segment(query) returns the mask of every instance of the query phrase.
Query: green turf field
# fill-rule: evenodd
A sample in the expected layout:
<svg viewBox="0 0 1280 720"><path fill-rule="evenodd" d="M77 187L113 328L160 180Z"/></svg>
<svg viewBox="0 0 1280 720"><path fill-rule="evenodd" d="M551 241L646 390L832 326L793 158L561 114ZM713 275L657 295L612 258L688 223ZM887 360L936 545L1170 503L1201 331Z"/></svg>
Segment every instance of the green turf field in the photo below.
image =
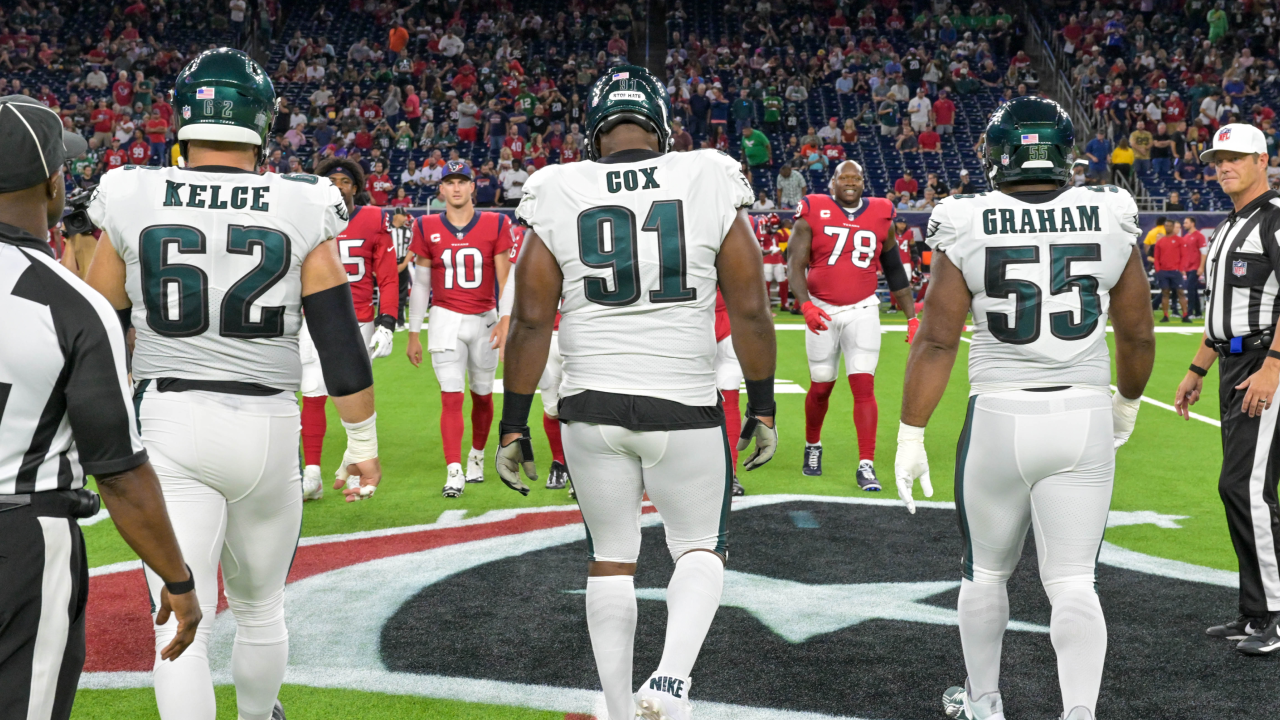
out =
<svg viewBox="0 0 1280 720"><path fill-rule="evenodd" d="M414 369L403 355L405 336L400 333L394 355L374 362L383 481L375 500L347 505L331 490L321 502L306 504L303 526L304 537L434 522L445 509L467 509L472 516L494 509L571 503L564 491L547 491L540 482L527 498L508 489L495 478L492 461L496 422L489 443L488 482L468 486L463 498L448 501L439 496L445 473L439 437L439 393L429 365ZM1226 570L1236 567L1216 486L1221 450L1218 429L1206 422L1182 420L1171 411L1144 402L1132 440L1119 451L1113 509L1187 516L1178 530L1147 524L1111 528L1106 539L1120 546L1153 555ZM804 419L802 394L778 394L779 453L767 467L739 475L749 494L778 493L850 495L859 493L854 478L857 463L850 391L841 383L832 398L824 432L824 476L811 479L800 474ZM281 693L292 718L564 718L562 714L290 686ZM937 500L951 500L955 442L961 427L967 395L967 345L962 345L949 389L928 427L926 439ZM894 494L892 472L903 371L908 349L903 332L885 332L876 383L880 414L876 468L887 495ZM1169 404L1200 339L1198 334L1159 333L1154 373L1145 396ZM73 718L158 718L150 689L81 691ZM808 387L803 329L778 330L778 378ZM91 567L134 558L109 521L85 529ZM323 470L330 479L346 440L331 404ZM1192 409L1209 418L1218 418L1216 372L1209 373L1202 402ZM531 423L541 473L551 458L539 422ZM219 718L235 719L233 692L219 688ZM799 320L783 313L778 323L793 324ZM885 324L901 323L901 316L885 315Z"/></svg>

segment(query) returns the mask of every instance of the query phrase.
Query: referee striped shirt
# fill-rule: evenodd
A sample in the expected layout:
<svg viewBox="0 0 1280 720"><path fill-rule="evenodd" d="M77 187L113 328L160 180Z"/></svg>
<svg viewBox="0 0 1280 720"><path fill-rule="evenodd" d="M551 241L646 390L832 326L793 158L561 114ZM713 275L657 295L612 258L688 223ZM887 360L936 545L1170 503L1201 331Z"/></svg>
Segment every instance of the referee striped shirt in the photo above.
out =
<svg viewBox="0 0 1280 720"><path fill-rule="evenodd" d="M119 321L108 301L56 261L47 243L14 226L0 223L0 496L84 487L85 475L105 475L133 469L147 460L136 423L125 366L125 344Z"/></svg>
<svg viewBox="0 0 1280 720"><path fill-rule="evenodd" d="M1208 253L1207 265L1208 285L1211 292L1206 311L1206 332L1209 339L1220 342L1274 329L1280 316L1280 196L1274 191L1268 191L1228 217L1215 231Z"/></svg>

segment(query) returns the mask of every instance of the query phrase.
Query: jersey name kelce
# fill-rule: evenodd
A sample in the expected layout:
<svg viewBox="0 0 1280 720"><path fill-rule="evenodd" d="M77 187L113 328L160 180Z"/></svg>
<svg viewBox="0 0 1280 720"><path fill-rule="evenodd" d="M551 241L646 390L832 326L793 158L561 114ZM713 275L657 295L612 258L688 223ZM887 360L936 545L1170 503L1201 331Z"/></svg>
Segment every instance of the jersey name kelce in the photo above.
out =
<svg viewBox="0 0 1280 720"><path fill-rule="evenodd" d="M501 213L476 212L471 222L464 228L453 227L443 213L422 216L415 222L410 248L411 253L431 261L431 304L463 314L481 314L495 309L497 302L497 282L494 256L509 252L513 246L511 219Z"/></svg>
<svg viewBox="0 0 1280 720"><path fill-rule="evenodd" d="M394 277L398 286L398 274L394 244L382 209L374 206L360 206L355 209L350 222L336 240L340 258L347 273L358 322L372 322L379 313L395 316L398 311L398 293L380 293L378 305L374 304L375 278L380 285Z"/></svg>
<svg viewBox="0 0 1280 720"><path fill-rule="evenodd" d="M886 199L864 197L856 208L847 209L839 205L830 195L805 195L796 211L796 217L807 221L811 229L810 261L807 276L808 291L819 305L832 307L865 305L878 303L875 293L881 268L880 257L885 248L896 212L892 204Z"/></svg>
<svg viewBox="0 0 1280 720"><path fill-rule="evenodd" d="M588 390L658 398L701 408L718 404L713 365L716 347L714 310L717 284L716 257L739 209L750 205L755 199L735 160L716 150L660 155L626 150L625 162L584 162L544 168L530 178L517 211L519 219L531 226L558 261L563 275L559 348L564 360L563 398Z"/></svg>
<svg viewBox="0 0 1280 720"><path fill-rule="evenodd" d="M284 390L297 390L301 371L297 335L301 326L301 265L310 252L345 229L349 217L340 192L329 180L312 175L238 172L126 166L105 174L90 203L89 216L107 234L126 267L126 291L132 303L132 321L137 333L132 370L135 379L174 378L257 383Z"/></svg>
<svg viewBox="0 0 1280 720"><path fill-rule="evenodd" d="M929 221L927 243L961 270L972 297L972 312L975 329L969 354L971 393L1064 385L1087 386L1107 391L1111 379L1110 360L1105 337L1110 290L1121 277L1139 233L1136 204L1129 193L1113 186L1095 186L1013 195L996 192L946 197L933 211Z"/></svg>

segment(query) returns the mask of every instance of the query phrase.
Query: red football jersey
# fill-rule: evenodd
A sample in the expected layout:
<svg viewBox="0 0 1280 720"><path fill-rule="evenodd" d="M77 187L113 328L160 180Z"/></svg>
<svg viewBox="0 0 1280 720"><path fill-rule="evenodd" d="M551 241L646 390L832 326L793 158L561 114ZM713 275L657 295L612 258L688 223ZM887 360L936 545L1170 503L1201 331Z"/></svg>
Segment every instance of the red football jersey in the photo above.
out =
<svg viewBox="0 0 1280 720"><path fill-rule="evenodd" d="M497 294L495 255L509 251L513 248L512 223L506 215L492 212L476 212L471 222L464 228L453 227L442 213L420 216L414 223L410 251L416 255L430 260L432 271L432 303L463 314L480 314L495 309Z"/></svg>
<svg viewBox="0 0 1280 720"><path fill-rule="evenodd" d="M730 319L727 310L727 306L719 289L717 289L716 299L714 329L717 343L730 336L731 332L731 328Z"/></svg>
<svg viewBox="0 0 1280 720"><path fill-rule="evenodd" d="M336 237L340 258L347 272L358 322L372 322L380 313L395 317L398 313L399 283L394 243L381 209L373 206L357 206L346 229ZM378 304L373 303L375 283L378 289Z"/></svg>
<svg viewBox="0 0 1280 720"><path fill-rule="evenodd" d="M780 245L781 235L772 231L765 222L763 215L752 215L751 222L754 233L764 252L763 260L764 264L782 264L784 260L781 252L771 252Z"/></svg>
<svg viewBox="0 0 1280 720"><path fill-rule="evenodd" d="M514 268L524 241L528 233L532 232L532 228L522 228L516 225L512 230L513 245L509 253L509 257L512 264L512 271L514 274ZM558 309L553 326L553 331L558 331L562 316Z"/></svg>
<svg viewBox="0 0 1280 720"><path fill-rule="evenodd" d="M123 149L116 150L108 149L104 154L103 158L108 171L114 169L124 166L128 161L128 153Z"/></svg>
<svg viewBox="0 0 1280 720"><path fill-rule="evenodd" d="M830 305L853 305L875 294L880 266L879 257L889 236L890 226L897 214L893 206L887 199L864 197L858 208L845 210L829 195L812 194L804 197L796 211L796 217L806 219L812 230L810 259L807 277L809 294Z"/></svg>
<svg viewBox="0 0 1280 720"><path fill-rule="evenodd" d="M370 194L373 205L382 206L386 205L390 194L394 190L394 185L387 174L370 174L366 181L366 188Z"/></svg>

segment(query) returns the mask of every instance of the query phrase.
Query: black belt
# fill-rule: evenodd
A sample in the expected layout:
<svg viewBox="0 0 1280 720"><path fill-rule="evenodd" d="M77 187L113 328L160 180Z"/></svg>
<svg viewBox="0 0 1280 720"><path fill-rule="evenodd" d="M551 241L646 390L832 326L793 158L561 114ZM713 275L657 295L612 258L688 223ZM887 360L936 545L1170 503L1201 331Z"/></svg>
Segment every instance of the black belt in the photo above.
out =
<svg viewBox="0 0 1280 720"><path fill-rule="evenodd" d="M47 516L73 518L88 518L97 514L101 506L100 497L86 488L78 490L59 490L25 494L7 495L0 495L0 512L26 507L30 507L37 516Z"/></svg>
<svg viewBox="0 0 1280 720"><path fill-rule="evenodd" d="M260 397L276 395L286 391L262 384L233 381L198 380L178 378L160 378L155 380L155 387L160 393L175 392L198 391L220 392L225 394ZM145 385L140 383L138 391L145 390Z"/></svg>
<svg viewBox="0 0 1280 720"><path fill-rule="evenodd" d="M1206 338L1205 346L1213 350L1222 358L1232 355L1242 354L1247 352L1264 351L1270 348L1272 343L1272 333L1265 331L1246 336L1238 337L1222 342L1214 341Z"/></svg>

